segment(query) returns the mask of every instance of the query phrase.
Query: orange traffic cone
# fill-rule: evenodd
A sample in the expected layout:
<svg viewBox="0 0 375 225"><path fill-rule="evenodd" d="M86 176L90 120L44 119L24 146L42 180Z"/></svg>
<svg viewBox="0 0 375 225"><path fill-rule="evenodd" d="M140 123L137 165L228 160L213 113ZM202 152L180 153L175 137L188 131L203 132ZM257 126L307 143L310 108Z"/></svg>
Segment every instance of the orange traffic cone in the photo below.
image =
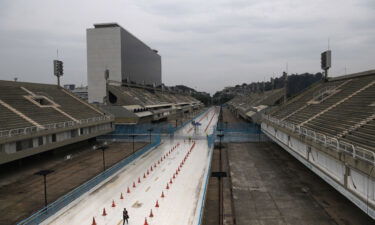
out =
<svg viewBox="0 0 375 225"><path fill-rule="evenodd" d="M173 183L172 180L171 178L169 183L172 184Z"/></svg>
<svg viewBox="0 0 375 225"><path fill-rule="evenodd" d="M151 218L154 217L152 210L153 209L151 209L149 217Z"/></svg>
<svg viewBox="0 0 375 225"><path fill-rule="evenodd" d="M144 225L149 225L147 222L147 218L145 218L145 220Z"/></svg>
<svg viewBox="0 0 375 225"><path fill-rule="evenodd" d="M145 173L144 173L143 177L145 180L146 176Z"/></svg>
<svg viewBox="0 0 375 225"><path fill-rule="evenodd" d="M120 198L121 200L124 199L123 194L121 192Z"/></svg>
<svg viewBox="0 0 375 225"><path fill-rule="evenodd" d="M107 214L105 208L103 208L103 211L102 216L106 216Z"/></svg>
<svg viewBox="0 0 375 225"><path fill-rule="evenodd" d="M162 190L161 198L164 198L165 196Z"/></svg>
<svg viewBox="0 0 375 225"><path fill-rule="evenodd" d="M130 190L128 186L127 191L127 193L130 193Z"/></svg>
<svg viewBox="0 0 375 225"><path fill-rule="evenodd" d="M158 201L157 199L155 207L159 208L157 207L159 207Z"/></svg>
<svg viewBox="0 0 375 225"><path fill-rule="evenodd" d="M140 178L138 178L138 183L141 183Z"/></svg>
<svg viewBox="0 0 375 225"><path fill-rule="evenodd" d="M97 225L97 224L94 217L93 218L92 225Z"/></svg>
<svg viewBox="0 0 375 225"><path fill-rule="evenodd" d="M149 170L147 170L147 175L149 175Z"/></svg>
<svg viewBox="0 0 375 225"><path fill-rule="evenodd" d="M136 186L134 181L133 184L133 188L137 187Z"/></svg>
<svg viewBox="0 0 375 225"><path fill-rule="evenodd" d="M169 186L167 182L166 190L167 189L169 189Z"/></svg>
<svg viewBox="0 0 375 225"><path fill-rule="evenodd" d="M113 207L116 207L116 205L113 199L112 204L111 206Z"/></svg>

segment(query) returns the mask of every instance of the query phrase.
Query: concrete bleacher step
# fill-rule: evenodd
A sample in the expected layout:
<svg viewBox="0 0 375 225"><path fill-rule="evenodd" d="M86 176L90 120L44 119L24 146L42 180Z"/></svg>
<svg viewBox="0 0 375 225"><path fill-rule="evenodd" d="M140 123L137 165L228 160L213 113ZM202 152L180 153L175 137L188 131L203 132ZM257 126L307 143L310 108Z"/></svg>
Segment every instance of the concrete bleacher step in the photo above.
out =
<svg viewBox="0 0 375 225"><path fill-rule="evenodd" d="M342 103L346 101L356 95L370 87L375 84L375 81L372 81L372 82L353 92L353 93L337 102L326 109L324 110L312 117L308 120L303 123L299 124L302 126L306 123L314 119L328 111L336 107Z"/></svg>
<svg viewBox="0 0 375 225"><path fill-rule="evenodd" d="M342 139L347 141L348 140L355 144L359 144L363 146L372 146L370 147L375 148L375 139L371 139L365 138L362 137L349 134L348 134L342 138Z"/></svg>

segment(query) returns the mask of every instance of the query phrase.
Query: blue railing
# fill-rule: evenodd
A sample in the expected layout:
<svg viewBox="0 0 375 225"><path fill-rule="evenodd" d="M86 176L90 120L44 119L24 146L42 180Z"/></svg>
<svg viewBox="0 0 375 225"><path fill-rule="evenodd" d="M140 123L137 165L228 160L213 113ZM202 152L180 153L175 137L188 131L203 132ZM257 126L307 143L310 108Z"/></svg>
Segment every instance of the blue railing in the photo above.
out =
<svg viewBox="0 0 375 225"><path fill-rule="evenodd" d="M259 125L252 123L230 123L232 124L224 123L218 123L217 125L217 129L219 130L223 130L225 134L226 133L228 132L235 133L250 133L257 134L261 133L261 129Z"/></svg>
<svg viewBox="0 0 375 225"><path fill-rule="evenodd" d="M116 125L114 131L108 134L102 135L97 138L100 139L120 141L132 141L134 134L134 141L139 142L148 142L150 135L150 130L152 128L151 135L160 135L165 134L170 135L177 131L184 126L197 118L203 114L207 112L208 109L198 114L191 119L183 123L176 127L172 125L167 123L159 124L145 124L123 125Z"/></svg>
<svg viewBox="0 0 375 225"><path fill-rule="evenodd" d="M98 175L73 190L42 209L38 211L26 219L25 219L20 222L16 225L35 225L39 224L78 198L114 174L146 152L153 148L157 146L162 142L160 136L153 136L153 142L139 150L130 156L124 159Z"/></svg>

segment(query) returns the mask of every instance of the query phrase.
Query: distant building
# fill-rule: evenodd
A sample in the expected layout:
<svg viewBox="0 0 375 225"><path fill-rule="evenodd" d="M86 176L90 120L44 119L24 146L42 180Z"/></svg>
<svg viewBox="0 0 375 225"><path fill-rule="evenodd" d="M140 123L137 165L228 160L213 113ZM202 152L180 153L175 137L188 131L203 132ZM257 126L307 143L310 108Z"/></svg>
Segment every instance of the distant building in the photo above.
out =
<svg viewBox="0 0 375 225"><path fill-rule="evenodd" d="M116 23L107 23L103 24L94 24L94 28L87 29L87 62L88 84L88 96L89 102L96 102L103 103L103 100L106 95L106 87L104 73L107 68L109 71L109 80L122 83L124 82L158 86L162 83L161 74L161 58L157 51L152 49Z"/></svg>
<svg viewBox="0 0 375 225"><path fill-rule="evenodd" d="M76 87L75 84L65 84L64 87L66 89L77 95L79 97L85 100L88 100L88 87L86 86Z"/></svg>

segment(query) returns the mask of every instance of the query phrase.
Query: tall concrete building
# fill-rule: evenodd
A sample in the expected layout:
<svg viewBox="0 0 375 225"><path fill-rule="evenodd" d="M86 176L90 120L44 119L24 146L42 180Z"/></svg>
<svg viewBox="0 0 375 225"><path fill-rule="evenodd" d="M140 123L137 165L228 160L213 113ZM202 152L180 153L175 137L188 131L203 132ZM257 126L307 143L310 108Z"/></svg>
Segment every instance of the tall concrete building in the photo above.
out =
<svg viewBox="0 0 375 225"><path fill-rule="evenodd" d="M105 70L109 69L109 80L120 82L133 82L138 84L155 85L159 85L162 83L161 76L161 58L157 51L152 49L116 23L107 23L103 24L94 24L94 28L87 29L87 60L88 88L89 102L97 102L102 103L106 95Z"/></svg>

